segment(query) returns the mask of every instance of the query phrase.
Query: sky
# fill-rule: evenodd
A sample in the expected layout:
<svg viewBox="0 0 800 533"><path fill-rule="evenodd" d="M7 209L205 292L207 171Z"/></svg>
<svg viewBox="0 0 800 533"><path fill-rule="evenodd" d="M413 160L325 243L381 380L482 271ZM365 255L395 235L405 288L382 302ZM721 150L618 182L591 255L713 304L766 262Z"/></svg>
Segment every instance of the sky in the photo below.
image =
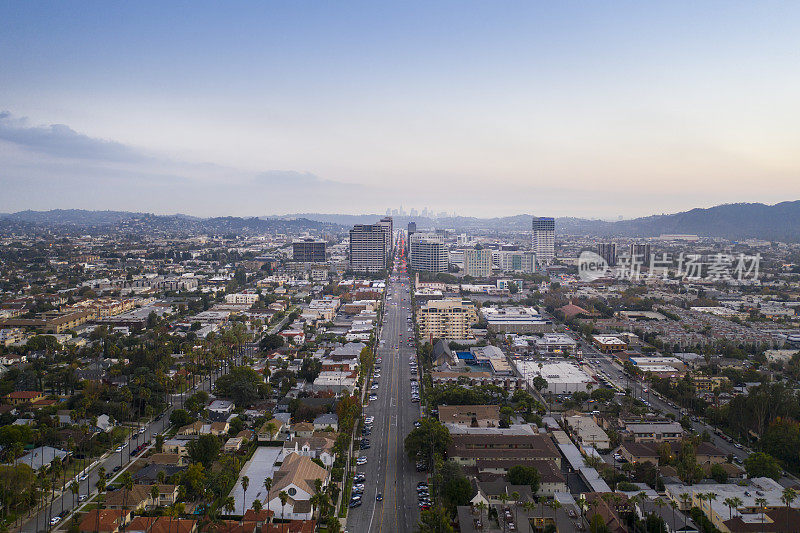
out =
<svg viewBox="0 0 800 533"><path fill-rule="evenodd" d="M65 208L129 210L169 214L253 216L307 212L380 214L388 208L427 208L467 216L537 215L612 218L665 213L732 202L775 202L800 199L800 2L588 2L485 1L253 2L26 2L0 1L0 212Z"/></svg>

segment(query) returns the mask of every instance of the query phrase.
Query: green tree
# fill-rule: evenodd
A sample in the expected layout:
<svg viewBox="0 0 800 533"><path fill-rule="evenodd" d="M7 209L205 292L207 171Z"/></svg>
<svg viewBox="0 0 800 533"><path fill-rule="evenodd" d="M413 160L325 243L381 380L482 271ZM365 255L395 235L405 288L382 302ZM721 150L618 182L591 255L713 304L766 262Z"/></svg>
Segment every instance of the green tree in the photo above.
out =
<svg viewBox="0 0 800 533"><path fill-rule="evenodd" d="M710 469L710 475L712 479L719 483L726 483L728 479L728 475L726 471L722 465L718 464L713 464Z"/></svg>
<svg viewBox="0 0 800 533"><path fill-rule="evenodd" d="M174 409L170 415L170 420L171 424L179 428L191 424L195 420L186 410L182 409Z"/></svg>
<svg viewBox="0 0 800 533"><path fill-rule="evenodd" d="M266 385L263 380L261 375L250 367L239 366L232 369L229 374L220 377L216 380L215 389L218 395L230 398L237 406L246 407L250 405L260 398L262 394L266 392Z"/></svg>
<svg viewBox="0 0 800 533"><path fill-rule="evenodd" d="M186 470L180 475L180 484L184 489L187 498L194 499L201 497L205 494L206 475L203 465L199 463L195 463L188 466Z"/></svg>
<svg viewBox="0 0 800 533"><path fill-rule="evenodd" d="M259 346L262 351L271 351L280 348L284 345L284 339L281 335L275 334L270 334L264 336L260 342Z"/></svg>
<svg viewBox="0 0 800 533"><path fill-rule="evenodd" d="M421 512L417 531L420 533L453 533L454 531L449 518L444 508L438 505Z"/></svg>
<svg viewBox="0 0 800 533"><path fill-rule="evenodd" d="M472 487L469 481L463 473L458 464L449 461L442 463L441 467L437 468L438 473L441 479L441 494L449 509L454 512L458 506L468 505L472 494Z"/></svg>
<svg viewBox="0 0 800 533"><path fill-rule="evenodd" d="M427 417L420 420L420 427L414 429L407 435L404 441L404 446L407 454L410 459L415 460L418 458L427 457L430 452L437 454L443 455L451 441L451 437L447 428L438 421L432 418Z"/></svg>
<svg viewBox="0 0 800 533"><path fill-rule="evenodd" d="M206 468L209 468L219 455L221 445L218 438L213 435L201 435L198 439L191 441L187 447L188 455L193 462L200 463Z"/></svg>
<svg viewBox="0 0 800 533"><path fill-rule="evenodd" d="M747 457L744 462L745 469L749 477L769 477L778 481L782 474L782 469L774 457L766 453L760 452L756 452Z"/></svg>
<svg viewBox="0 0 800 533"><path fill-rule="evenodd" d="M538 470L534 467L522 465L516 465L509 468L506 476L506 480L513 485L529 485L533 494L537 494L540 483L540 476Z"/></svg>

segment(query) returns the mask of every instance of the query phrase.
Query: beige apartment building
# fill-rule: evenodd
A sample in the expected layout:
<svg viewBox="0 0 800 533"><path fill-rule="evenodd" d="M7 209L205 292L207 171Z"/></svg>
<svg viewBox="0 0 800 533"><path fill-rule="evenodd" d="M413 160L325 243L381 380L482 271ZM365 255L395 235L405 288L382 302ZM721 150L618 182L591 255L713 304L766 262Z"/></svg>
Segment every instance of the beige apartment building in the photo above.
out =
<svg viewBox="0 0 800 533"><path fill-rule="evenodd" d="M453 298L449 299L432 300L420 308L417 314L417 319L423 341L430 341L435 338L448 339L469 339L474 338L470 327L478 321L475 306L471 301Z"/></svg>

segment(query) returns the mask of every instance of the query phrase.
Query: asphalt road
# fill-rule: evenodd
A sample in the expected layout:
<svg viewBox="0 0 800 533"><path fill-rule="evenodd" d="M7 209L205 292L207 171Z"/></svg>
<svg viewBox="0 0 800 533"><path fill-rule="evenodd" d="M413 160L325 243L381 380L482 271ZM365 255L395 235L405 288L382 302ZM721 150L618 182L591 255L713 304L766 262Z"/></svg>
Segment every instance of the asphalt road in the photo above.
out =
<svg viewBox="0 0 800 533"><path fill-rule="evenodd" d="M364 411L365 416L375 416L371 435L367 437L370 441L371 448L358 453L368 458L368 463L357 467L357 472L365 474L366 478L362 506L350 509L346 527L349 532L399 532L414 531L419 517L416 483L425 479L424 473L417 473L414 465L404 453L403 444L404 438L414 428L413 423L420 418L420 404L411 402L411 393L409 359L416 355L415 347L409 345L409 338L413 333L409 330L408 319L411 315L408 277L403 273L398 281L390 280L387 290L384 325L379 335L380 343L378 354L382 359L377 400L371 401ZM378 493L382 493L383 501L375 500Z"/></svg>

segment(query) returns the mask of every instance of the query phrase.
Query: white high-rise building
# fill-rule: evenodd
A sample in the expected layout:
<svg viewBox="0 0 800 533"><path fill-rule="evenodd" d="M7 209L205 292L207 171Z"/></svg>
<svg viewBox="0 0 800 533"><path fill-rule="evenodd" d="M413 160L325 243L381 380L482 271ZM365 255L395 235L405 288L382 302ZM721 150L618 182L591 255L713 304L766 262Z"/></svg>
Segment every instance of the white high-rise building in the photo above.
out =
<svg viewBox="0 0 800 533"><path fill-rule="evenodd" d="M554 251L554 243L555 229L554 218L550 217L534 217L532 224L532 251L535 253L537 261L541 264L548 264L553 261L555 256Z"/></svg>
<svg viewBox="0 0 800 533"><path fill-rule="evenodd" d="M444 240L441 236L428 233L413 233L410 238L410 249L409 256L410 266L412 270L426 272L447 272L448 268L448 255Z"/></svg>

